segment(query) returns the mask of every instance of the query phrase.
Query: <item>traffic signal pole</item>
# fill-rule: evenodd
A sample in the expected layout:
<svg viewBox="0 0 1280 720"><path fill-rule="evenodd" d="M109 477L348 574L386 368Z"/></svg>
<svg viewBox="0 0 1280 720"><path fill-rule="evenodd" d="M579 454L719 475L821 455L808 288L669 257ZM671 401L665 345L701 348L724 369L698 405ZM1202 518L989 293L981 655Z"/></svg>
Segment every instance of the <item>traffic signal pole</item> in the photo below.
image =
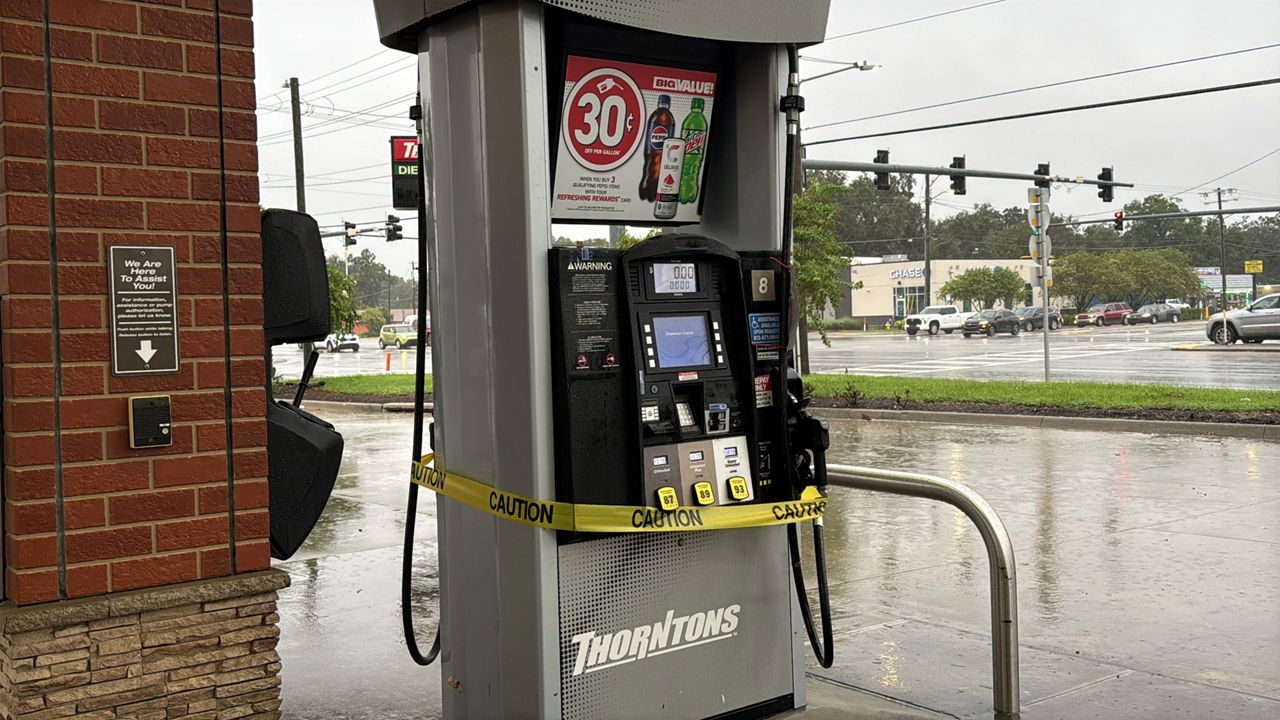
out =
<svg viewBox="0 0 1280 720"><path fill-rule="evenodd" d="M1133 183L1087 179L1082 177L1048 176L1034 174L963 168L832 160L804 159L803 164L805 169L846 171L851 172L868 172L882 174L944 175L959 177L972 177L1039 182L1047 181L1051 183L1134 188Z"/></svg>

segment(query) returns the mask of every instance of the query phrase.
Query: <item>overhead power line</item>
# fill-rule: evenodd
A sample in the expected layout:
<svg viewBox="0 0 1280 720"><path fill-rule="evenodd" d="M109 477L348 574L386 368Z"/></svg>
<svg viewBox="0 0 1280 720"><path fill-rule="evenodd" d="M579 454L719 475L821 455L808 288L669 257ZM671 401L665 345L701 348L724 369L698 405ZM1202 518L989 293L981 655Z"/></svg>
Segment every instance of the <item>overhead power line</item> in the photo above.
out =
<svg viewBox="0 0 1280 720"><path fill-rule="evenodd" d="M393 51L389 49L384 49L373 54L347 64L321 75L306 79L301 82L310 83L326 78L372 59ZM279 90L278 92L263 96L258 98L258 102L261 103L280 94ZM397 58L398 61L404 58Z"/></svg>
<svg viewBox="0 0 1280 720"><path fill-rule="evenodd" d="M1280 152L1280 147L1279 147L1235 169L1182 191L1172 196L1173 198L1190 192L1206 185L1216 182L1256 164Z"/></svg>
<svg viewBox="0 0 1280 720"><path fill-rule="evenodd" d="M994 5L1000 4L1008 0L989 0L989 1L977 4L892 23L885 25L853 31L826 37L825 42L907 25Z"/></svg>
<svg viewBox="0 0 1280 720"><path fill-rule="evenodd" d="M899 110L818 124L802 128L806 131L813 130L934 109L1044 89L1158 69L1276 48L1280 47L1280 43L1265 45L1150 65L1031 86ZM854 64L852 63L833 63L834 64Z"/></svg>
<svg viewBox="0 0 1280 720"><path fill-rule="evenodd" d="M899 130L818 140L803 143L807 147L842 142L970 126L1050 115L1111 107L1251 88L1280 83L1280 77L1268 79L1138 97L1008 115Z"/></svg>

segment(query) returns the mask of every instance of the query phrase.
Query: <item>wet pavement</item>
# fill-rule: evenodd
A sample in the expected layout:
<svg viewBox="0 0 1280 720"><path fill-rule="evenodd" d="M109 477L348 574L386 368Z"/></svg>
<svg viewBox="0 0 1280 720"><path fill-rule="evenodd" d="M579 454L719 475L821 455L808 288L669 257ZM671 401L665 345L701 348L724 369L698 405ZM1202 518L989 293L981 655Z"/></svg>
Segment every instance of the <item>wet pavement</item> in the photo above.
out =
<svg viewBox="0 0 1280 720"><path fill-rule="evenodd" d="M1176 324L1067 328L1051 332L1051 370L1053 379L1125 383L1156 383L1193 386L1280 389L1280 355L1267 351L1280 349L1276 341L1250 346L1239 344L1221 352L1186 352L1185 347L1207 345L1203 322L1185 322ZM963 337L960 333L909 336L904 333L832 333L830 348L823 346L815 334L810 338L811 366L814 372L901 376L989 379L1039 380L1043 379L1043 340L1041 331L1010 335Z"/></svg>
<svg viewBox="0 0 1280 720"><path fill-rule="evenodd" d="M833 421L833 462L926 472L954 478L979 491L1000 514L1012 537L1018 562L1023 718L1035 720L1090 718L1280 718L1280 443L1196 437L856 421ZM828 557L836 619L836 665L828 670L810 666L811 709L799 718L991 718L991 670L986 555L975 528L959 512L929 501L835 488L827 522ZM413 666L402 641L399 612L400 554L411 426L408 416L324 411L347 439L347 454L333 499L320 525L295 558L278 565L293 576L293 586L280 594L286 718L437 718L440 704L438 669ZM419 515L414 601L423 648L430 644L436 609L434 498L425 492Z"/></svg>

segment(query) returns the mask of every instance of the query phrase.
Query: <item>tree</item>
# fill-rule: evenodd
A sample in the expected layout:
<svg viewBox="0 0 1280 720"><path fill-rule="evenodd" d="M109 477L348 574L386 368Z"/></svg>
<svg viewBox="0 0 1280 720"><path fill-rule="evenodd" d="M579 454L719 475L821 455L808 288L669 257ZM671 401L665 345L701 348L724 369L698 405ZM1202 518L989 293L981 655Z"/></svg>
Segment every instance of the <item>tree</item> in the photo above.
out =
<svg viewBox="0 0 1280 720"><path fill-rule="evenodd" d="M356 315L356 308L353 296L355 289L355 282L340 270L330 265L327 269L330 300L330 324L332 332L350 333L353 326Z"/></svg>
<svg viewBox="0 0 1280 720"><path fill-rule="evenodd" d="M379 334L383 325L387 324L388 319L383 308L377 307L362 309L357 314L360 324L364 325L367 332L373 335Z"/></svg>
<svg viewBox="0 0 1280 720"><path fill-rule="evenodd" d="M1050 294L1068 299L1073 307L1079 310L1085 310L1095 302L1111 298L1116 281L1114 277L1114 263L1110 262L1106 256L1087 252L1076 252L1057 259L1053 263L1054 282Z"/></svg>
<svg viewBox="0 0 1280 720"><path fill-rule="evenodd" d="M844 248L837 236L840 212L838 199L849 190L843 186L816 181L810 183L808 188L794 197L793 208L793 259L796 282L796 293L802 323L817 330L825 344L830 345L822 315L827 307L838 305L842 295L849 285L841 276L850 264Z"/></svg>
<svg viewBox="0 0 1280 720"><path fill-rule="evenodd" d="M1110 275L1115 283L1111 297L1122 297L1133 309L1149 302L1159 302L1166 298L1182 298L1193 294L1198 290L1199 284L1190 264L1188 256L1179 250L1167 248L1156 250L1128 250L1110 254L1105 259L1113 265Z"/></svg>
<svg viewBox="0 0 1280 720"><path fill-rule="evenodd" d="M1023 293L1026 283L1023 277L1016 272L1007 268L974 268L954 277L945 283L939 290L940 294L953 299L973 303L979 310L993 307L998 300L1004 300L1008 303Z"/></svg>

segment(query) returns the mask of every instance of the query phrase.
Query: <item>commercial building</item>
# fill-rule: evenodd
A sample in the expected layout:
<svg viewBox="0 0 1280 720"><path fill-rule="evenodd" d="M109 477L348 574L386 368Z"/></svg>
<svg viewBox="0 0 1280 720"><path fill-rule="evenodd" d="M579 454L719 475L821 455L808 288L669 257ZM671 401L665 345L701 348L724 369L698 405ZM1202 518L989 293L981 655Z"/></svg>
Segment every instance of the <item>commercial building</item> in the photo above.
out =
<svg viewBox="0 0 1280 720"><path fill-rule="evenodd" d="M900 255L851 258L850 266L843 278L850 285L839 307L834 308L835 317L866 318L869 324L879 324L889 320L900 319L929 305L950 303L952 299L941 296L940 290L947 281L970 270L984 268L990 269L1005 268L1017 272L1025 281L1027 291L1032 292L1033 302L1040 303L1040 291L1032 287L1036 272L1036 262L1029 259L938 259L931 261L931 295L926 300L923 261L911 261ZM1012 300L1015 306L1021 306L1026 299L1025 294ZM955 305L965 310L973 310L969 304L956 300Z"/></svg>

